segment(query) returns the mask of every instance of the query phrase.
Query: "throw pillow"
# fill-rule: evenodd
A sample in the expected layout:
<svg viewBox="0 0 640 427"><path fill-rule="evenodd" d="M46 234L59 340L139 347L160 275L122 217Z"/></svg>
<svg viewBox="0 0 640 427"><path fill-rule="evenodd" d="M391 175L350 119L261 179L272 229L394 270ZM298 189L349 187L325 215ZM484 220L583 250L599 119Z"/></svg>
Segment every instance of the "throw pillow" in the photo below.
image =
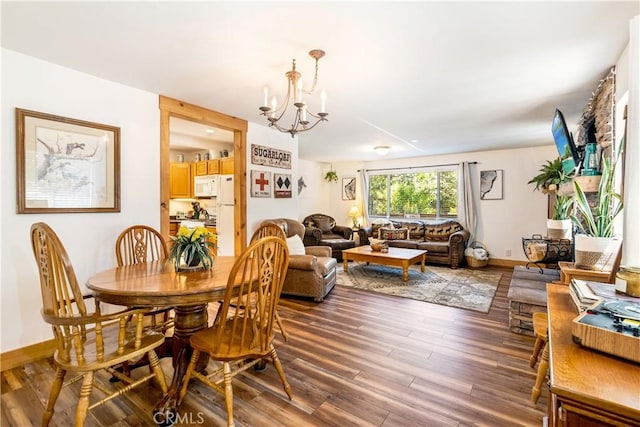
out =
<svg viewBox="0 0 640 427"><path fill-rule="evenodd" d="M379 230L378 238L384 240L406 240L408 237L408 229L403 228L399 229L387 228L381 227Z"/></svg>
<svg viewBox="0 0 640 427"><path fill-rule="evenodd" d="M427 240L438 241L448 241L450 235L458 231L464 230L463 228L459 223L452 221L448 221L443 223L435 224L430 224L426 225L425 230L425 237Z"/></svg>
<svg viewBox="0 0 640 427"><path fill-rule="evenodd" d="M332 229L331 218L321 217L319 218L314 218L314 220L316 227L320 229L323 234L331 232Z"/></svg>
<svg viewBox="0 0 640 427"><path fill-rule="evenodd" d="M296 234L286 239L287 246L289 251L289 255L304 255L306 254L303 242L299 235Z"/></svg>

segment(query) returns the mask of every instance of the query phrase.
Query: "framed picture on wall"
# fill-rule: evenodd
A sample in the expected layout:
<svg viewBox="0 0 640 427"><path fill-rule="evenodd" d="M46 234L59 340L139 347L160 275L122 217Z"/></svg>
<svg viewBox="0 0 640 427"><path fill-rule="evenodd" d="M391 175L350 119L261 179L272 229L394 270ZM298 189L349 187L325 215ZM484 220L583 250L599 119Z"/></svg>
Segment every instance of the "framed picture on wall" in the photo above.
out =
<svg viewBox="0 0 640 427"><path fill-rule="evenodd" d="M17 214L33 213L116 212L120 212L120 128L108 125L90 122L16 108L17 198Z"/></svg>
<svg viewBox="0 0 640 427"><path fill-rule="evenodd" d="M480 196L481 200L499 200L503 199L503 170L488 170L480 172Z"/></svg>
<svg viewBox="0 0 640 427"><path fill-rule="evenodd" d="M274 198L292 198L292 174L282 174L274 173Z"/></svg>
<svg viewBox="0 0 640 427"><path fill-rule="evenodd" d="M356 177L346 177L342 179L342 200L356 200Z"/></svg>
<svg viewBox="0 0 640 427"><path fill-rule="evenodd" d="M251 170L250 174L251 180L251 196L259 198L271 198L272 181L271 177L273 172L269 172L258 170Z"/></svg>

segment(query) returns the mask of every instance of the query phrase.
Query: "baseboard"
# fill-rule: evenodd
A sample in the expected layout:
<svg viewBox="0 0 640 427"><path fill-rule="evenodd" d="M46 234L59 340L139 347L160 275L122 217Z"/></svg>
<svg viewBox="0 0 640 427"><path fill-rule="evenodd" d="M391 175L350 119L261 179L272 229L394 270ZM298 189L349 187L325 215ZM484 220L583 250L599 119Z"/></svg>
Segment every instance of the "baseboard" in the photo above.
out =
<svg viewBox="0 0 640 427"><path fill-rule="evenodd" d="M10 370L19 366L51 356L52 356L56 348L55 339L46 341L13 350L0 354L0 371Z"/></svg>
<svg viewBox="0 0 640 427"><path fill-rule="evenodd" d="M493 258L490 257L488 263L489 266L500 267L514 267L520 265L526 265L527 261L516 260L512 260Z"/></svg>

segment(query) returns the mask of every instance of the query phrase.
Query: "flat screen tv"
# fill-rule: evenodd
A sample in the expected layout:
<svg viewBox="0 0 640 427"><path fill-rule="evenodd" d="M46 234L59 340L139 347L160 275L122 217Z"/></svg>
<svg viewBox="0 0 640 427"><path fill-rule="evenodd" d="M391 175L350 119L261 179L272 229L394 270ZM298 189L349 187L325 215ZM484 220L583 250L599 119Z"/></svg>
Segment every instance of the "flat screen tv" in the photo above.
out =
<svg viewBox="0 0 640 427"><path fill-rule="evenodd" d="M580 158L572 137L568 129L563 115L560 110L556 109L555 112L552 124L552 132L556 146L562 161L563 171L566 174L570 174L580 163Z"/></svg>

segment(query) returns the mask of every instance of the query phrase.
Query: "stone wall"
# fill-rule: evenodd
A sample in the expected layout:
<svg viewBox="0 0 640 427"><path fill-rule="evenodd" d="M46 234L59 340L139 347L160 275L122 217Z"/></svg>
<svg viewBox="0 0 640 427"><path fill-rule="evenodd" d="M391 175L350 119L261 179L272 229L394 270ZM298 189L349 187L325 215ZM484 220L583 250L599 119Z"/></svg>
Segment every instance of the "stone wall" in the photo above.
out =
<svg viewBox="0 0 640 427"><path fill-rule="evenodd" d="M599 83L591 98L587 104L579 121L577 135L575 140L576 146L584 146L587 142L587 129L590 123L595 119L596 139L598 146L598 155L612 157L612 146L614 139L615 95L615 67L612 67L607 74Z"/></svg>

